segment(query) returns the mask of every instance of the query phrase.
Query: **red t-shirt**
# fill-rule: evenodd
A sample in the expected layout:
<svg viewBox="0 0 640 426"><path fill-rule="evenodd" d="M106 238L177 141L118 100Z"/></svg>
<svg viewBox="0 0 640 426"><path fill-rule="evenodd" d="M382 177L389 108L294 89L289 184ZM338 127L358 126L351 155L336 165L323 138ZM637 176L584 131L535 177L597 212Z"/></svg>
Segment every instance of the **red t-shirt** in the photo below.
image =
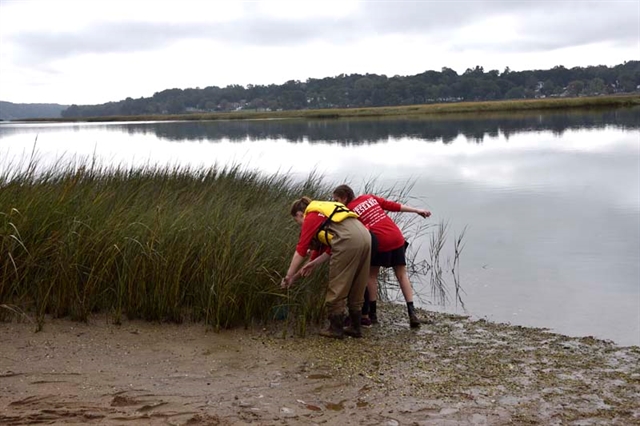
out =
<svg viewBox="0 0 640 426"><path fill-rule="evenodd" d="M347 205L348 208L358 214L360 221L378 238L378 252L385 252L397 249L406 243L401 231L395 223L384 211L400 211L401 204L373 195L368 194L359 196Z"/></svg>
<svg viewBox="0 0 640 426"><path fill-rule="evenodd" d="M305 217L296 249L297 253L304 257L306 257L309 246L312 240L315 236L326 219L326 216L317 212L309 212Z"/></svg>

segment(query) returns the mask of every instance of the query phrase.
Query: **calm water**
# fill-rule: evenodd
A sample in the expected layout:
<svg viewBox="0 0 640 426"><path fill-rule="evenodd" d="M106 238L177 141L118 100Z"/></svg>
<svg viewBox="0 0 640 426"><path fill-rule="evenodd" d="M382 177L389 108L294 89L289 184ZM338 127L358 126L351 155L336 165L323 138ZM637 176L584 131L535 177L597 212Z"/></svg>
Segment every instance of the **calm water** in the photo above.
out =
<svg viewBox="0 0 640 426"><path fill-rule="evenodd" d="M281 172L303 178L312 169L322 174L329 183L349 182L356 187L374 179L379 187L403 186L413 181L412 204L429 208L433 211L432 222L447 221L453 234L467 227L460 271L467 314L495 321L550 328L554 331L577 336L592 335L626 345L640 345L640 109L591 113L528 115L501 117L382 120L130 123L91 124L0 124L0 170L30 156L34 146L42 166L62 161L91 159L126 166L157 164L204 166L234 164L268 173ZM418 289L423 307L465 313L451 303L444 308L431 306L427 288Z"/></svg>

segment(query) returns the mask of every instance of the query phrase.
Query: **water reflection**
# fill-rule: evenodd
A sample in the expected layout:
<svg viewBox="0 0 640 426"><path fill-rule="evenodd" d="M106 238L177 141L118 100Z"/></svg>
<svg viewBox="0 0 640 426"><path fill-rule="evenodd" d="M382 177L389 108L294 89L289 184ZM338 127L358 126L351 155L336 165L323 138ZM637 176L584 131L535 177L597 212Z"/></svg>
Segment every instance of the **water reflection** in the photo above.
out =
<svg viewBox="0 0 640 426"><path fill-rule="evenodd" d="M413 138L431 142L450 143L462 136L471 142L482 143L486 138L502 135L507 139L518 134L536 131L550 131L556 135L561 135L568 130L612 127L631 130L640 128L640 107L612 110L585 112L552 112L538 113L457 115L427 118L403 118L323 120L270 120L236 121L183 122L178 126L173 122L131 123L90 123L91 128L135 135L153 135L160 139L179 142L184 141L211 141L228 140L234 142L281 140L293 143L333 143L343 145L373 144L399 138ZM36 128L49 132L77 130L84 124L47 124L30 126L0 125L0 138L21 132L32 132Z"/></svg>

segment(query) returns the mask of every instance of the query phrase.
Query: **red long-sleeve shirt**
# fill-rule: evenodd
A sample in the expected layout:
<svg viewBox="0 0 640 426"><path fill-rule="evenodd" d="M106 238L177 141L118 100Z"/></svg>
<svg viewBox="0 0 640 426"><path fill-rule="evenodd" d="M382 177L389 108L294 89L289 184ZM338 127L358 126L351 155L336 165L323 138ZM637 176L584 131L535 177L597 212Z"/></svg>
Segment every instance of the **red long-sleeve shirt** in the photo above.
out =
<svg viewBox="0 0 640 426"><path fill-rule="evenodd" d="M398 212L401 208L401 204L374 195L366 194L355 198L352 202L348 203L347 207L359 215L359 219L376 237L378 241L378 252L384 252L394 250L404 245L405 241L401 231L395 223L385 212L385 210Z"/></svg>
<svg viewBox="0 0 640 426"><path fill-rule="evenodd" d="M305 257L309 248L310 243L315 236L326 219L326 216L317 212L310 212L306 214L302 227L296 250L299 255Z"/></svg>

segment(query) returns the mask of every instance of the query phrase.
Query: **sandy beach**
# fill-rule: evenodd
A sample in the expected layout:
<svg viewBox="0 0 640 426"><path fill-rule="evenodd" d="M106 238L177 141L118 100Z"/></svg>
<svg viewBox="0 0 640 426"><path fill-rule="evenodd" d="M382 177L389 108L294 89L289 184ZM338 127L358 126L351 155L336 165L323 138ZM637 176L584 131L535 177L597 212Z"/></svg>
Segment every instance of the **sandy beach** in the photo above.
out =
<svg viewBox="0 0 640 426"><path fill-rule="evenodd" d="M133 321L118 325L110 324L106 316L94 316L88 324L49 319L41 332L35 333L33 324L25 321L0 324L0 425L48 424L269 425L323 424L332 425L532 425L625 425L640 424L640 347L623 347L589 337L573 338L534 329L429 312L430 322L417 331L409 329L402 307L386 304L381 307L381 325L365 330L365 338L336 341L319 337L311 327L303 339L286 330L285 323L216 332L201 324L162 324Z"/></svg>

